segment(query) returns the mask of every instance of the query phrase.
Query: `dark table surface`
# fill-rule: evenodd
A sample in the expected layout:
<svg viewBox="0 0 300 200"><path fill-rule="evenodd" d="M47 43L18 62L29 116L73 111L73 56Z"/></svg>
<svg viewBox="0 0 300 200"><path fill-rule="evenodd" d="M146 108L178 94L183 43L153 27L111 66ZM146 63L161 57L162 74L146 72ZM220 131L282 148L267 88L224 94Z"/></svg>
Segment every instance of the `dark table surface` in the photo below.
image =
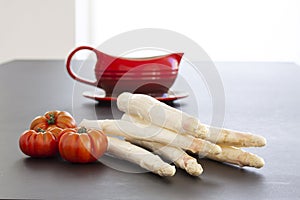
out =
<svg viewBox="0 0 300 200"><path fill-rule="evenodd" d="M40 115L49 110L66 110L73 114L78 122L85 118L116 118L121 116L114 106L101 104L89 99L82 97L80 93L85 90L92 90L92 87L75 83L67 74L62 60L18 60L0 65L0 131L0 198L35 199L203 199L300 199L300 155L299 151L300 117L300 67L292 63L264 63L256 62L250 63L236 62L215 64L223 81L225 96L225 113L224 126L229 128L248 131L262 135L267 138L268 143L266 147L249 149L249 151L256 153L265 159L266 165L262 169L240 168L204 159L199 160L204 169L204 173L199 177L191 177L183 171L178 169L174 177L162 178L151 173L128 173L116 170L100 162L82 165L68 163L59 158L45 159L35 159L29 158L20 152L18 145L18 139L21 133L28 128L30 122L35 116ZM208 122L212 111L207 108L204 96L198 107L203 110L198 116L203 122ZM180 104L183 110L189 111L193 114L194 106L189 98L178 101L175 105Z"/></svg>

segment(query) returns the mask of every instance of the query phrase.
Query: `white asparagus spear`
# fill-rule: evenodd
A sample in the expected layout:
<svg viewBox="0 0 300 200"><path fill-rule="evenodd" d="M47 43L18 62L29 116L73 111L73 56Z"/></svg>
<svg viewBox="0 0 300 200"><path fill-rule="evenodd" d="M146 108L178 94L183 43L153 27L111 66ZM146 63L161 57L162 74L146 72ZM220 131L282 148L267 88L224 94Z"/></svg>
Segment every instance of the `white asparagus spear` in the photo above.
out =
<svg viewBox="0 0 300 200"><path fill-rule="evenodd" d="M130 115L164 128L171 130L177 133L183 134L187 134L219 144L233 145L247 147L255 146L256 147L264 146L266 144L266 140L262 136L226 129L217 128L202 124L200 122L197 118L191 116L177 109L171 107L159 101L154 98L147 95L139 94L133 94L126 92L118 96L117 103L119 109L124 112Z"/></svg>
<svg viewBox="0 0 300 200"><path fill-rule="evenodd" d="M264 166L264 160L260 157L252 153L248 152L245 151L239 148L230 146L221 146L222 150L223 151L219 154L217 155L209 154L208 153L206 157L216 161L225 162L238 165L242 167L244 166L248 166L258 168L260 168Z"/></svg>
<svg viewBox="0 0 300 200"><path fill-rule="evenodd" d="M221 148L219 146L207 141L187 135L183 135L177 134L169 130L159 127L152 125L148 125L133 123L128 121L120 120L88 120L84 119L79 125L84 127L91 128L102 129L105 134L122 136L128 138L150 141L158 142L166 144L170 144L172 146L176 146L190 151L194 153L199 153L197 154L205 155L209 152L212 154L217 154L221 152Z"/></svg>
<svg viewBox="0 0 300 200"><path fill-rule="evenodd" d="M173 162L176 166L181 168L191 175L196 176L200 176L198 175L202 174L203 170L202 166L199 164L195 158L187 154L186 152L179 148L162 144L161 143L138 140L130 139L128 141L130 142L146 148L149 149L155 153Z"/></svg>
<svg viewBox="0 0 300 200"><path fill-rule="evenodd" d="M187 114L179 110L162 103L154 98L147 95L139 94L133 94L125 92L118 96L117 101L117 105L120 110L131 115L135 115L146 121L150 122L158 126L166 128L180 133L187 132L193 136L198 137L207 137L208 131L206 127L200 123L200 121L194 117Z"/></svg>
<svg viewBox="0 0 300 200"><path fill-rule="evenodd" d="M207 126L209 129L210 133L209 137L205 138L208 141L222 145L241 147L258 147L263 146L266 144L266 140L262 136L256 135L249 133L240 132L227 129L222 129L214 127L211 127ZM151 124L151 122L146 121L136 116L130 115L125 113L122 117L122 120L145 124Z"/></svg>
<svg viewBox="0 0 300 200"><path fill-rule="evenodd" d="M111 137L108 137L108 147L107 152L114 156L128 161L137 164L143 168L148 170L161 176L172 176L174 175L176 171L175 166L171 166L171 165L165 162L158 156L144 149L123 140Z"/></svg>
<svg viewBox="0 0 300 200"><path fill-rule="evenodd" d="M266 139L263 137L259 135L254 135L256 134L242 132L228 129L223 129L215 127L210 127L206 125L209 130L209 137L205 138L206 140L217 143L217 144L221 144L229 146L244 147L261 147L266 145Z"/></svg>
<svg viewBox="0 0 300 200"><path fill-rule="evenodd" d="M236 147L229 146L220 144L221 149L222 147L222 151L220 154L216 155L209 154L205 157L208 157L214 160L220 161L221 162L225 162L242 166L247 166L259 168L264 166L264 160L258 156L254 154L244 151L243 150ZM147 123L135 117L130 116L124 113L121 120L132 121L135 123ZM237 144L241 145L241 142L237 142ZM230 140L231 144L234 140Z"/></svg>

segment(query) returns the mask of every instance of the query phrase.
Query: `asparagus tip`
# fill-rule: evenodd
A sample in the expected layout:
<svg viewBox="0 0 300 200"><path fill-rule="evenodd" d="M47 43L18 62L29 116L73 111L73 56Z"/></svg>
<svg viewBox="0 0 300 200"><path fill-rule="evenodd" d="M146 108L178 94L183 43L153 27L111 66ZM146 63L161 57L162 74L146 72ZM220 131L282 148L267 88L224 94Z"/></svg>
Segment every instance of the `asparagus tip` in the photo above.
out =
<svg viewBox="0 0 300 200"><path fill-rule="evenodd" d="M255 160L254 161L253 166L256 168L262 168L265 164L265 163L263 159L263 158L257 156Z"/></svg>
<svg viewBox="0 0 300 200"><path fill-rule="evenodd" d="M168 164L165 165L167 166L162 167L157 173L161 176L174 176L176 172L176 170L175 166L172 166Z"/></svg>
<svg viewBox="0 0 300 200"><path fill-rule="evenodd" d="M265 146L267 142L265 138L259 135L251 134L250 132L251 136L248 140L249 141L244 141L243 144L244 146L251 147L251 146L256 147L261 147Z"/></svg>
<svg viewBox="0 0 300 200"><path fill-rule="evenodd" d="M198 164L196 160L194 160L191 159L187 161L186 170L190 175L194 176L198 176L202 174L203 173L203 169L199 163Z"/></svg>
<svg viewBox="0 0 300 200"><path fill-rule="evenodd" d="M124 112L126 111L127 105L132 95L133 94L128 92L124 92L120 94L117 98L117 105L118 109Z"/></svg>
<svg viewBox="0 0 300 200"><path fill-rule="evenodd" d="M215 154L216 155L221 153L222 152L222 148L218 145L213 145L210 151L210 153Z"/></svg>
<svg viewBox="0 0 300 200"><path fill-rule="evenodd" d="M265 146L267 142L265 138L261 136L256 136L259 138L258 142L258 146Z"/></svg>

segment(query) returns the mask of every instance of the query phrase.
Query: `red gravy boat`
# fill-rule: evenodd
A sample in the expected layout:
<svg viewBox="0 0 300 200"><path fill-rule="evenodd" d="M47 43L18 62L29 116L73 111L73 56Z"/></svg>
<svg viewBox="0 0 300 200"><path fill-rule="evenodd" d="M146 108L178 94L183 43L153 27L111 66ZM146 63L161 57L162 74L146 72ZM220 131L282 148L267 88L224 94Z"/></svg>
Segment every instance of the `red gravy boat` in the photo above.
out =
<svg viewBox="0 0 300 200"><path fill-rule="evenodd" d="M173 84L177 76L179 64L184 53L174 53L166 55L152 57L138 58L131 58L117 57L106 54L94 48L87 46L80 46L73 50L69 55L66 62L66 67L70 76L77 81L101 88L106 91L106 96L116 96L121 93L126 91L135 93L139 93L153 95L158 95L166 93ZM92 51L96 54L97 60L94 70L96 80L94 81L85 79L80 77L72 70L71 63L72 58L79 50L88 50Z"/></svg>

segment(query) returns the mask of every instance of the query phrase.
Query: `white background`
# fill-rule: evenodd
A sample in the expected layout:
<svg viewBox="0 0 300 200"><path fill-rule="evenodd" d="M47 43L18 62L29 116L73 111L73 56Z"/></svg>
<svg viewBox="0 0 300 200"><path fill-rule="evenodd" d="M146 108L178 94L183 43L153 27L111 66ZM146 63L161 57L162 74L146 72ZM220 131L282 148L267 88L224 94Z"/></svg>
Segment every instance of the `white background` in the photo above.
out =
<svg viewBox="0 0 300 200"><path fill-rule="evenodd" d="M63 59L75 45L75 1L73 0L0 0L0 63L15 59Z"/></svg>
<svg viewBox="0 0 300 200"><path fill-rule="evenodd" d="M149 1L131 0L126 1L118 0L103 1L93 0L85 7L82 0L77 0L78 9L77 13L82 22L77 25L77 45L89 43L96 46L113 36L126 31L141 28L160 28L169 29L183 34L195 41L205 50L214 61L284 61L300 63L300 0L250 0L243 1L237 0L189 0L185 1L181 0L153 0ZM83 22L87 19L87 23Z"/></svg>
<svg viewBox="0 0 300 200"><path fill-rule="evenodd" d="M102 42L122 32L140 28L160 28L169 29L183 34L195 41L202 46L214 61L284 61L300 63L300 0L205 0L154 0L148 1L132 0L27 0L0 0L0 62L12 59L65 59L70 50L80 44L98 45Z"/></svg>

